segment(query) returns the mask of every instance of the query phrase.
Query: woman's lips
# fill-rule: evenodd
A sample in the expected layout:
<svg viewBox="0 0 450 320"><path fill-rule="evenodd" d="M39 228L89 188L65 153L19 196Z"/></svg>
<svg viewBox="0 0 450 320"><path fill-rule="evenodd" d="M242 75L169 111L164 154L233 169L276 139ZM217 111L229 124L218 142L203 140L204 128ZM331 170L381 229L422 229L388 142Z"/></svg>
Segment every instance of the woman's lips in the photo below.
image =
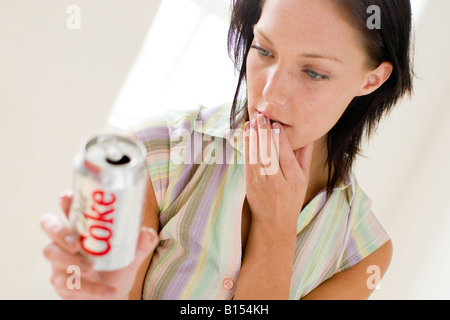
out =
<svg viewBox="0 0 450 320"><path fill-rule="evenodd" d="M268 119L270 120L271 125L276 122L280 124L284 129L289 128L290 126L284 123L275 117L271 115L266 113L258 112L258 115L262 114L263 115Z"/></svg>
<svg viewBox="0 0 450 320"><path fill-rule="evenodd" d="M270 120L272 126L274 123L278 123L277 122L285 129L289 128L290 126L285 124L278 121Z"/></svg>

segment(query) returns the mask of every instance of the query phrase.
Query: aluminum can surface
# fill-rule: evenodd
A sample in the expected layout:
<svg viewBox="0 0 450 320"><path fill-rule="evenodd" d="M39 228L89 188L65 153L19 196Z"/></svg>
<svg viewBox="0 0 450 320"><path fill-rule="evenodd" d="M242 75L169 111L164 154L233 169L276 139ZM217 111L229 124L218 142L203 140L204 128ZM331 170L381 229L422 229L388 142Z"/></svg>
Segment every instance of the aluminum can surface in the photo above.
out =
<svg viewBox="0 0 450 320"><path fill-rule="evenodd" d="M80 237L80 241L84 254L92 260L95 270L102 271L118 270L127 266L134 260L144 206L148 178L146 172L146 149L139 141L122 136L105 134L96 136L84 142L74 161L75 172L74 181L74 195L69 214L69 220L72 230Z"/></svg>

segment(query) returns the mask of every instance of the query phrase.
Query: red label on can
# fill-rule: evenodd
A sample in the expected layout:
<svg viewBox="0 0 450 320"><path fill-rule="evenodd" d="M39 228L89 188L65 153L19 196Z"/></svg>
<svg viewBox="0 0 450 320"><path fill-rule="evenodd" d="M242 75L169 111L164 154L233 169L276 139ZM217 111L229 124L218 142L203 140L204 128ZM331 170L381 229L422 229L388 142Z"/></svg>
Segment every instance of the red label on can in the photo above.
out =
<svg viewBox="0 0 450 320"><path fill-rule="evenodd" d="M95 175L98 175L100 172L101 171L100 168L96 165L87 160L84 160L84 166L87 170Z"/></svg>
<svg viewBox="0 0 450 320"><path fill-rule="evenodd" d="M114 193L106 193L100 190L95 190L91 196L92 204L90 212L84 214L88 226L88 236L82 235L81 238L81 244L83 249L88 253L97 256L102 256L107 254L111 249L110 241L113 235L112 227L114 220L113 216L115 208L116 197ZM97 244L93 246L86 243L87 239Z"/></svg>

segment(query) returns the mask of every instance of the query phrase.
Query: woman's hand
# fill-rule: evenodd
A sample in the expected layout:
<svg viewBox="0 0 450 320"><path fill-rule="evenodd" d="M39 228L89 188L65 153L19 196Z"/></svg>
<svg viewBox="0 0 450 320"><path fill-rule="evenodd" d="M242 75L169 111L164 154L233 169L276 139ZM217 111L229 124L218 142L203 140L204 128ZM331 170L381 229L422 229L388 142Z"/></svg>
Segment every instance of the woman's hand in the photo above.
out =
<svg viewBox="0 0 450 320"><path fill-rule="evenodd" d="M142 227L140 233L137 247L135 260L127 267L116 271L95 271L91 262L86 259L81 253L81 245L77 237L74 236L72 232L64 221L56 215L52 214L45 214L41 219L41 226L45 233L50 237L51 241L43 250L44 256L50 261L52 268L51 282L57 293L64 299L128 299L128 296L134 284L136 276L140 266L153 251L158 243L158 236L154 230ZM80 289L68 287L68 280L72 273L68 272L68 266L77 266L80 271ZM67 217L72 199L72 194L66 194L61 197L61 208Z"/></svg>
<svg viewBox="0 0 450 320"><path fill-rule="evenodd" d="M294 152L290 144L284 128L276 122L271 126L270 121L263 115L259 115L258 118L246 124L245 131L245 149L246 183L247 198L252 214L252 224L257 223L265 232L277 235L296 234L297 221L303 205L309 181L309 174L313 148L312 144Z"/></svg>
<svg viewBox="0 0 450 320"><path fill-rule="evenodd" d="M268 119L261 115L251 123L247 123L245 129L245 162L247 199L251 213L251 222L246 247L234 297L236 299L289 299L292 268L294 259L297 237L297 221L303 205L308 185L313 145L309 145L295 152L293 151L283 127L276 123L272 127Z"/></svg>

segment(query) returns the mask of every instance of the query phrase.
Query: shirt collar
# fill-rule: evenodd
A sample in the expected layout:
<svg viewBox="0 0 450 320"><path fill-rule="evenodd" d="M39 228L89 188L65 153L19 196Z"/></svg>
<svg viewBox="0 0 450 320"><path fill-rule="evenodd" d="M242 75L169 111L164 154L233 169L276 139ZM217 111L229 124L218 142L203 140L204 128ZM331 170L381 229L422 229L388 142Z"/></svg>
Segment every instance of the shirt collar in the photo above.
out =
<svg viewBox="0 0 450 320"><path fill-rule="evenodd" d="M243 155L243 137L244 121L235 129L230 128L231 103L228 103L215 108L202 108L197 118L198 125L195 125L194 131L211 136L225 139L237 150Z"/></svg>
<svg viewBox="0 0 450 320"><path fill-rule="evenodd" d="M323 209L325 205L328 201L335 201L336 197L345 197L350 207L353 200L354 188L354 175L352 171L351 173L347 175L343 182L334 188L332 193L330 197L327 197L327 193L326 190L322 190L316 197L307 204L299 216L297 223L297 234L300 234L310 223Z"/></svg>

